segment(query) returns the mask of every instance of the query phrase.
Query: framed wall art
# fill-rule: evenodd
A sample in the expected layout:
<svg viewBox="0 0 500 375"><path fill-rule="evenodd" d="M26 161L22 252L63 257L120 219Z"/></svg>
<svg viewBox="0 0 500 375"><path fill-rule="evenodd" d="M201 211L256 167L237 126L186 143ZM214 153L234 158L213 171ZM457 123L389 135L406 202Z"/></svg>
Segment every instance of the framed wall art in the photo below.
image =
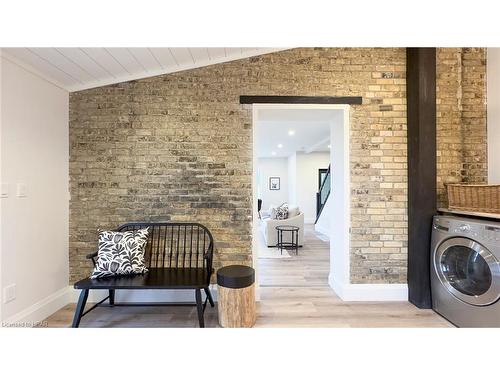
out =
<svg viewBox="0 0 500 375"><path fill-rule="evenodd" d="M280 177L270 177L269 180L269 190L280 190Z"/></svg>

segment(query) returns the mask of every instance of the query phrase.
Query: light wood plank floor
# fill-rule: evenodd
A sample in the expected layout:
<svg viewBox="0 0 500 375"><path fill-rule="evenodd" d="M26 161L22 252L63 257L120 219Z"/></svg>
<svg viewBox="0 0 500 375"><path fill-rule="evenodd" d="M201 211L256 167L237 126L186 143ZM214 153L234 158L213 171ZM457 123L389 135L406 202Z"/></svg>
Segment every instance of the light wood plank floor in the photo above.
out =
<svg viewBox="0 0 500 375"><path fill-rule="evenodd" d="M259 279L261 298L258 318L256 326L261 327L448 327L453 326L431 310L421 310L407 302L343 302L328 285L329 263L329 242L323 241L315 231L313 225L305 225L305 244L303 248L299 248L299 254L295 255L295 251L290 251L291 258L269 259L259 259Z"/></svg>
<svg viewBox="0 0 500 375"><path fill-rule="evenodd" d="M294 250L289 250L290 258L259 258L259 283L261 287L309 287L328 286L329 264L329 243L320 239L314 230L314 225L306 225L304 232L304 246L299 248L297 256ZM265 246L263 238L258 238L261 242L260 246Z"/></svg>
<svg viewBox="0 0 500 375"><path fill-rule="evenodd" d="M257 305L258 316L256 327L452 327L452 325L431 310L421 310L407 302L343 302L328 285L329 259L329 244L317 237L312 225L306 226L305 237L306 246L299 249L299 256L290 251L291 258L271 259L259 259L260 292L261 300ZM117 307L107 307L97 308L82 319L81 327L197 327L196 309L189 307ZM69 304L48 318L46 323L50 327L68 327L71 323L76 304ZM206 307L205 322L207 327L218 327L217 318L217 308Z"/></svg>

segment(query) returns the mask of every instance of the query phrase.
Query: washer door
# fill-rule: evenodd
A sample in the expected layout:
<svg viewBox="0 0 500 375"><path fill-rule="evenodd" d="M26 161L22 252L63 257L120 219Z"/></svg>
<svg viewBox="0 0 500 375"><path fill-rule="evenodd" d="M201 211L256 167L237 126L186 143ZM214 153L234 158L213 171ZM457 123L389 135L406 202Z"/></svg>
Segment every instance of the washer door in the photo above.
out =
<svg viewBox="0 0 500 375"><path fill-rule="evenodd" d="M444 241L437 249L434 259L434 263L438 277L442 283L454 296L462 301L472 305L483 306L491 304L497 301L500 297L500 264L493 254L480 244L471 239L460 237L455 237Z"/></svg>

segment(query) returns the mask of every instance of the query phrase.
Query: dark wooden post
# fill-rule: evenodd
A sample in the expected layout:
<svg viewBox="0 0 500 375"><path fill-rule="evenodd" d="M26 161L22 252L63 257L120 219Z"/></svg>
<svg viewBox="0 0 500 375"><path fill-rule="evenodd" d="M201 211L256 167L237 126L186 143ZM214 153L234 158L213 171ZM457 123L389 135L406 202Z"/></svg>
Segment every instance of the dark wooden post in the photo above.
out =
<svg viewBox="0 0 500 375"><path fill-rule="evenodd" d="M407 48L407 114L408 136L408 279L409 301L420 308L431 308L430 271L430 246L432 218L437 209L436 172L436 48Z"/></svg>

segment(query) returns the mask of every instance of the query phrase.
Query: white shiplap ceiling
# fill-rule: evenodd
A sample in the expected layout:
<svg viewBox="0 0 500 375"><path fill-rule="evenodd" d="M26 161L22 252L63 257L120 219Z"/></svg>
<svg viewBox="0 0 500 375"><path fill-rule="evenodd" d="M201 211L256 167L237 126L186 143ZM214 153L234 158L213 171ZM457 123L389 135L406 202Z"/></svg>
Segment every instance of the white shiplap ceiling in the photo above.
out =
<svg viewBox="0 0 500 375"><path fill-rule="evenodd" d="M169 73L220 63L283 50L283 48L2 48L2 55L42 76L58 86L71 92L101 86Z"/></svg>

